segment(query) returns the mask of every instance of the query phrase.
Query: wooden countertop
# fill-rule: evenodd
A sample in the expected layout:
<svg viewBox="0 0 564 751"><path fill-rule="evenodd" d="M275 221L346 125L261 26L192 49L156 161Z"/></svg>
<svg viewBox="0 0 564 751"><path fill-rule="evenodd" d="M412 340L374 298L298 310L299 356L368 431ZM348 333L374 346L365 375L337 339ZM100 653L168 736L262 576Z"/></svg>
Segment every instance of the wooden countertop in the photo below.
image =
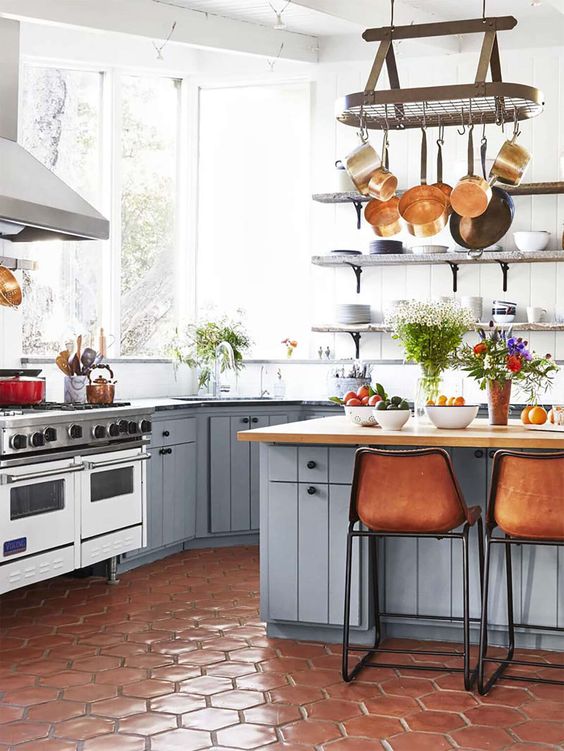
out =
<svg viewBox="0 0 564 751"><path fill-rule="evenodd" d="M344 416L336 416L283 424L238 432L238 440L252 442L331 445L396 446L403 445L418 446L509 448L564 450L564 434L546 431L530 430L524 428L518 420L512 420L508 426L490 426L486 419L476 419L468 428L461 430L440 430L431 425L416 426L412 417L409 422L401 431L387 431L377 427L369 428L357 426Z"/></svg>

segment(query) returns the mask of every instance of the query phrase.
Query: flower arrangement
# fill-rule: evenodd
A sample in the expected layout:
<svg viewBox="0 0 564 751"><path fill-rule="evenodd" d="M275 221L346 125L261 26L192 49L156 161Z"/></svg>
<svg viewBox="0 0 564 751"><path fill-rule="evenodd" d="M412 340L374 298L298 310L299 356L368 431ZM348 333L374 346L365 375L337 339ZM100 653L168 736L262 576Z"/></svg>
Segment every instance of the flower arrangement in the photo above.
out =
<svg viewBox="0 0 564 751"><path fill-rule="evenodd" d="M294 340L287 337L281 343L286 346L286 354L289 359L293 354L294 350L298 345L297 340Z"/></svg>
<svg viewBox="0 0 564 751"><path fill-rule="evenodd" d="M387 318L386 323L392 327L392 338L400 341L404 348L406 361L420 364L422 371L420 386L425 401L437 399L441 375L451 364L453 354L461 344L463 336L472 326L474 322L473 317L469 310L449 301L413 301L401 302Z"/></svg>
<svg viewBox="0 0 564 751"><path fill-rule="evenodd" d="M552 359L550 354L540 356L528 348L528 341L511 336L511 329L500 331L492 323L487 333L479 328L480 341L473 346L465 344L457 352L457 363L459 368L469 373L470 376L479 382L480 388L488 390L488 403L490 410L490 421L494 424L507 424L511 387L514 382L526 395L528 404L537 404L540 392L550 387L555 374L559 369Z"/></svg>

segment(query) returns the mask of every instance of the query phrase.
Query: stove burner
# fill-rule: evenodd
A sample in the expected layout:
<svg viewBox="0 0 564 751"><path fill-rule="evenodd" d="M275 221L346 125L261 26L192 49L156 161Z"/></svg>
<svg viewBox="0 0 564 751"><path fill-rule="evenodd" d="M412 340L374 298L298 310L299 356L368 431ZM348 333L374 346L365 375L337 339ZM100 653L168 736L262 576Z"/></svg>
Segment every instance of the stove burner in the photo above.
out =
<svg viewBox="0 0 564 751"><path fill-rule="evenodd" d="M84 403L68 403L46 402L32 405L11 405L8 407L3 407L0 403L0 416L12 416L25 413L23 411L86 411L128 406L131 404L128 402L116 402L108 405Z"/></svg>

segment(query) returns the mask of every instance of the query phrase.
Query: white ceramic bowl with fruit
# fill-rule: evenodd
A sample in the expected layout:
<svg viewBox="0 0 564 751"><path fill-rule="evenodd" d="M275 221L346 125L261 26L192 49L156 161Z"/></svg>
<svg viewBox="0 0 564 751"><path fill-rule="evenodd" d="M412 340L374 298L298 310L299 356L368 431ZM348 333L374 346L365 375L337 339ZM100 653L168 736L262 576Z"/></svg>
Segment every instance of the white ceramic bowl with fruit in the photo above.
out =
<svg viewBox="0 0 564 751"><path fill-rule="evenodd" d="M377 425L377 421L373 414L374 412L373 407L369 406L349 406L345 405L344 408L346 416L355 424L365 427L373 427Z"/></svg>
<svg viewBox="0 0 564 751"><path fill-rule="evenodd" d="M374 411L374 415L378 423L383 429L393 431L398 431L402 429L409 419L411 412L408 402L403 397L397 396L388 397L384 394L384 398L376 404Z"/></svg>
<svg viewBox="0 0 564 751"><path fill-rule="evenodd" d="M435 427L442 429L466 429L476 417L479 409L479 405L426 405L425 410L427 415Z"/></svg>
<svg viewBox="0 0 564 751"><path fill-rule="evenodd" d="M347 392L343 398L335 396L330 398L330 401L343 405L346 416L355 424L365 427L373 427L377 425L377 421L374 416L373 411L375 405L384 398L385 394L382 386L376 383L376 388L364 385L359 388L356 392L352 391Z"/></svg>

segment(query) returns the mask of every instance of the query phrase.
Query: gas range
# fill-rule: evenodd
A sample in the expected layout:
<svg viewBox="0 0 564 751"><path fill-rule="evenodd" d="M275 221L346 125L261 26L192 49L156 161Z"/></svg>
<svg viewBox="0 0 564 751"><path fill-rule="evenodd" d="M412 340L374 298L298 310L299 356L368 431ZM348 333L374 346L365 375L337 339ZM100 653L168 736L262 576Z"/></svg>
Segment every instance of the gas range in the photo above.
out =
<svg viewBox="0 0 564 751"><path fill-rule="evenodd" d="M86 447L100 447L137 441L151 432L150 408L137 407L125 402L110 405L66 404L44 402L38 405L0 407L0 461L17 456L36 456L61 450L72 449L78 451Z"/></svg>

